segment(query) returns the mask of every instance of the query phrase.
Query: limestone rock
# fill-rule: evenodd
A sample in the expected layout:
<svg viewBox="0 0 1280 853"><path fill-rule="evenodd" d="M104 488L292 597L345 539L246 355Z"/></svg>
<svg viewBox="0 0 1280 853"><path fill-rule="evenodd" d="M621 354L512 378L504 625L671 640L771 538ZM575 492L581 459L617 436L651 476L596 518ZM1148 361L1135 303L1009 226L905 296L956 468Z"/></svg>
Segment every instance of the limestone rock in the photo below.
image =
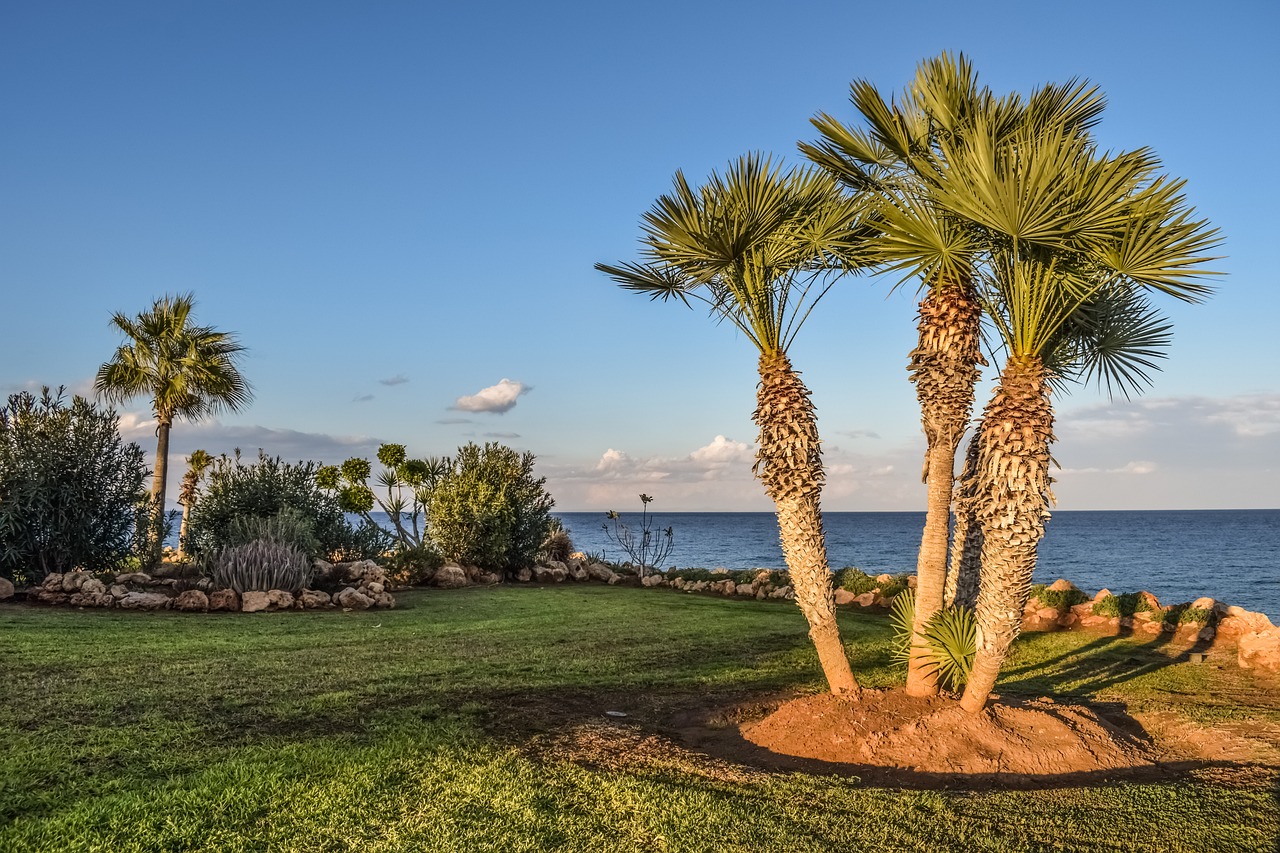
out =
<svg viewBox="0 0 1280 853"><path fill-rule="evenodd" d="M99 578L91 577L82 582L80 586L79 591L85 594L96 595L100 595L107 592L106 586Z"/></svg>
<svg viewBox="0 0 1280 853"><path fill-rule="evenodd" d="M83 607L110 607L115 603L115 599L110 595L106 593L88 593L81 591L71 595L69 602L72 606Z"/></svg>
<svg viewBox="0 0 1280 853"><path fill-rule="evenodd" d="M453 563L449 563L440 568L433 579L433 584L440 588L451 589L469 586L469 581L465 572L461 567Z"/></svg>
<svg viewBox="0 0 1280 853"><path fill-rule="evenodd" d="M385 585L380 582L373 582L365 585L364 589L368 595L376 596L382 594L385 590Z"/></svg>
<svg viewBox="0 0 1280 853"><path fill-rule="evenodd" d="M642 586L651 588L658 586L666 585L666 582L662 575L654 573L645 577L641 580Z"/></svg>
<svg viewBox="0 0 1280 853"><path fill-rule="evenodd" d="M1065 579L1059 578L1047 587L1047 591L1060 592L1065 592L1079 589L1070 581Z"/></svg>
<svg viewBox="0 0 1280 853"><path fill-rule="evenodd" d="M334 602L339 606L345 609L360 610L368 609L373 605L374 600L351 587L347 587L334 596Z"/></svg>
<svg viewBox="0 0 1280 853"><path fill-rule="evenodd" d="M493 585L501 583L502 579L500 574L493 572L480 572L476 577L475 582L480 585Z"/></svg>
<svg viewBox="0 0 1280 853"><path fill-rule="evenodd" d="M733 594L745 597L754 597L756 590L754 583L737 583L734 587Z"/></svg>
<svg viewBox="0 0 1280 853"><path fill-rule="evenodd" d="M887 573L883 573L875 577L875 583L879 586L884 586L893 583L894 579L893 576Z"/></svg>
<svg viewBox="0 0 1280 853"><path fill-rule="evenodd" d="M836 588L834 591L834 603L839 606L844 606L856 603L859 597L850 591L843 588Z"/></svg>
<svg viewBox="0 0 1280 853"><path fill-rule="evenodd" d="M566 580L569 575L567 567L562 563L558 561L553 561L547 565L538 565L533 568L534 577L538 583L560 583Z"/></svg>
<svg viewBox="0 0 1280 853"><path fill-rule="evenodd" d="M1210 597L1200 597L1191 603L1190 607L1194 609L1201 609L1209 611L1214 611L1217 607L1217 601Z"/></svg>
<svg viewBox="0 0 1280 853"><path fill-rule="evenodd" d="M272 602L267 592L261 591L245 591L241 598L241 611L247 613L259 612L266 611Z"/></svg>
<svg viewBox="0 0 1280 853"><path fill-rule="evenodd" d="M52 590L57 590L61 592L63 576L61 573L51 573L46 576L41 585L41 589Z"/></svg>
<svg viewBox="0 0 1280 853"><path fill-rule="evenodd" d="M269 609L278 610L285 610L293 608L295 601L295 597L291 592L283 590L273 589L268 591Z"/></svg>
<svg viewBox="0 0 1280 853"><path fill-rule="evenodd" d="M241 608L241 597L235 590L229 589L216 590L208 593L209 611L224 611L239 612Z"/></svg>
<svg viewBox="0 0 1280 853"><path fill-rule="evenodd" d="M0 601L12 598L15 594L15 586L6 578L0 577Z"/></svg>
<svg viewBox="0 0 1280 853"><path fill-rule="evenodd" d="M377 595L374 600L373 607L381 609L391 609L395 607L395 599L390 593L384 592Z"/></svg>
<svg viewBox="0 0 1280 853"><path fill-rule="evenodd" d="M1250 669L1280 672L1280 629L1272 628L1264 631L1252 632L1241 637L1238 642L1237 663L1243 669Z"/></svg>
<svg viewBox="0 0 1280 853"><path fill-rule="evenodd" d="M173 603L173 608L181 611L192 612L207 612L209 608L209 598L205 592L196 589L192 589L183 592L177 596Z"/></svg>
<svg viewBox="0 0 1280 853"><path fill-rule="evenodd" d="M299 593L298 600L304 609L316 609L331 606L332 602L331 596L327 593L319 590L305 589Z"/></svg>
<svg viewBox="0 0 1280 853"><path fill-rule="evenodd" d="M131 591L118 601L118 606L122 609L134 609L145 610L166 609L171 606L173 600L170 596L156 592L145 592Z"/></svg>
<svg viewBox="0 0 1280 853"><path fill-rule="evenodd" d="M1104 588L1100 590L1092 599L1094 601L1100 601L1112 595L1109 589Z"/></svg>
<svg viewBox="0 0 1280 853"><path fill-rule="evenodd" d="M68 593L78 592L86 581L92 579L92 575L82 570L76 570L62 575L62 591Z"/></svg>
<svg viewBox="0 0 1280 853"><path fill-rule="evenodd" d="M516 573L516 581L523 583L529 583L533 578L533 571L526 567L519 569Z"/></svg>
<svg viewBox="0 0 1280 853"><path fill-rule="evenodd" d="M582 582L591 579L587 571L583 562L579 560L570 560L567 564L570 576L574 581Z"/></svg>
<svg viewBox="0 0 1280 853"><path fill-rule="evenodd" d="M918 585L918 579L916 575L912 575L907 578L907 587L913 590L917 589Z"/></svg>
<svg viewBox="0 0 1280 853"><path fill-rule="evenodd" d="M878 595L874 592L869 591L855 596L853 600L853 603L861 607L871 607L875 602Z"/></svg>
<svg viewBox="0 0 1280 853"><path fill-rule="evenodd" d="M586 570L590 578L611 584L616 584L620 578L614 571L607 566L599 563L591 563L586 566Z"/></svg>
<svg viewBox="0 0 1280 853"><path fill-rule="evenodd" d="M140 572L118 574L114 581L119 584L147 584L152 581L152 577L146 573Z"/></svg>

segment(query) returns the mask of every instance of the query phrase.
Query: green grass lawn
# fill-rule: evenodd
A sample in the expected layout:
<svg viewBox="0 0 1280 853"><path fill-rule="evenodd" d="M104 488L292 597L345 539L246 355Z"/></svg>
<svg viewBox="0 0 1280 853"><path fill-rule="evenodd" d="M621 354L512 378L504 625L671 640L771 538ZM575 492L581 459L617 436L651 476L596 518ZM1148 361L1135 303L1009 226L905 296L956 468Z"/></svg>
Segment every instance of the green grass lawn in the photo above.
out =
<svg viewBox="0 0 1280 853"><path fill-rule="evenodd" d="M822 688L800 611L786 602L734 601L669 592L582 585L548 589L531 586L405 593L396 611L200 615L0 607L0 851L514 851L1143 850L1280 850L1280 793L1275 772L1011 791L917 791L876 788L844 776L765 772L672 747L653 760L641 760L642 744L665 743L680 715ZM1141 709L1167 707L1193 721L1280 720L1280 695L1235 668L1175 663L1167 650L1127 640L1058 633L1020 640L998 691L1009 694L1059 693ZM871 687L897 684L902 674L890 666L887 622L883 616L849 613L841 621L856 672ZM564 733L587 730L637 746L585 757L556 740ZM607 709L627 712L620 727L603 715Z"/></svg>

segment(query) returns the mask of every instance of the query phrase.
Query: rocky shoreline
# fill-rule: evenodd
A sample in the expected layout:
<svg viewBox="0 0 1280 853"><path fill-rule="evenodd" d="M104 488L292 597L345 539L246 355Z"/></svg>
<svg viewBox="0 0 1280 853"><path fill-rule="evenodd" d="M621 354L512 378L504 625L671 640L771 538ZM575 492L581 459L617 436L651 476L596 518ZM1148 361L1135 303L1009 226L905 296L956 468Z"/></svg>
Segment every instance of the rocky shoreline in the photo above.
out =
<svg viewBox="0 0 1280 853"><path fill-rule="evenodd" d="M1116 596L1104 588L1091 597L1063 578L1050 585L1034 587L1023 613L1022 630L1030 632L1073 630L1109 635L1161 637L1188 645L1188 654L1232 657L1240 668L1280 674L1280 630L1264 615L1206 597L1182 604L1166 605L1146 590ZM297 590L239 591L232 589L213 589L210 581L154 577L138 572L99 577L83 570L49 575L40 586L27 591L26 600L41 605L134 610L169 609L188 612L260 612L327 609L358 610L395 607L394 588L383 568L372 561L331 564L317 559L312 588ZM795 597L785 572L766 569L734 571L725 568L674 570L639 576L631 566L613 567L576 555L565 561L550 561L514 572L516 583L556 584L569 582L621 584L735 598L787 600ZM839 607L888 608L899 591L915 587L915 576L885 574L865 580L873 587L859 592L837 587L834 601ZM450 562L431 573L426 584L443 590L502 583L499 574ZM15 595L12 584L0 578L0 601Z"/></svg>

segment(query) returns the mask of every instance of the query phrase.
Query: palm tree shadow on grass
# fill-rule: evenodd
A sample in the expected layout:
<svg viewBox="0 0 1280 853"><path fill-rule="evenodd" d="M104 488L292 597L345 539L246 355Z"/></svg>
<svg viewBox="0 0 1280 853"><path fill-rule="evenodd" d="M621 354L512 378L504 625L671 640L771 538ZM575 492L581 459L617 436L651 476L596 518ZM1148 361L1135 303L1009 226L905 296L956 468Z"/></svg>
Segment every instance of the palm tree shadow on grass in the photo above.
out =
<svg viewBox="0 0 1280 853"><path fill-rule="evenodd" d="M1134 643L1134 631L1130 628L1120 628L1116 634L1097 637L1085 645L1063 653L1055 658L1008 670L1001 680L1000 687L1004 691L1022 694L1036 692L1087 697L1100 691L1158 671L1172 664L1189 661L1192 654L1206 654L1212 642L1198 638L1186 647L1171 634L1162 632L1146 642ZM1066 690L1054 690L1052 685L1074 685Z"/></svg>

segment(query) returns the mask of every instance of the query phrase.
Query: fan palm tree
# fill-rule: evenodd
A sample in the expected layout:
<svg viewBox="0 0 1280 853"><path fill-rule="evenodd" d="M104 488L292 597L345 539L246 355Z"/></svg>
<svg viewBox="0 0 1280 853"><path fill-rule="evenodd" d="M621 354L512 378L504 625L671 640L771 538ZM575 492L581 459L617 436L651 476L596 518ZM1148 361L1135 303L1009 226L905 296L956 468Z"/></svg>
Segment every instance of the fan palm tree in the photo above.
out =
<svg viewBox="0 0 1280 853"><path fill-rule="evenodd" d="M872 221L880 233L871 246L884 267L919 278L922 295L918 310L918 340L909 357L908 372L916 387L926 445L923 479L927 487L926 518L918 554L916 604L906 689L913 696L937 692L936 672L924 636L925 626L944 605L944 591L955 579L948 577L948 532L953 496L955 455L969 424L980 368L986 364L981 351L983 310L974 271L984 248L968 223L939 204L935 189L951 177L940 144L965 138L980 118L997 140L1005 140L1021 127L1052 126L1083 134L1097 119L1105 103L1096 89L1076 81L1042 87L1024 102L1019 96L995 97L987 87L979 87L974 69L964 56L944 54L919 64L915 80L897 103L887 101L867 80L852 83L850 97L866 129L851 127L823 112L812 121L822 136L816 143L800 143L802 152L849 187L872 193L880 205Z"/></svg>
<svg viewBox="0 0 1280 853"><path fill-rule="evenodd" d="M853 696L860 692L838 633L819 497L824 480L815 411L810 394L788 357L788 349L815 303L826 293L839 271L858 267L864 234L859 229L862 201L842 193L833 178L814 170L784 170L750 154L732 163L724 176L712 174L705 185L695 190L678 171L672 193L661 196L644 217L643 263L595 266L626 288L655 298L705 302L717 318L729 321L758 349L759 381L754 419L760 431L754 471L775 503L782 547L798 604L808 621L810 634L831 692Z"/></svg>
<svg viewBox="0 0 1280 853"><path fill-rule="evenodd" d="M240 373L236 362L244 350L232 334L192 324L193 294L182 294L155 299L151 309L132 318L118 312L110 322L129 339L119 346L111 360L101 365L95 379L95 389L101 397L113 403L123 403L142 394L150 397L156 423L157 447L152 488L153 513L151 546L153 559L158 561L161 552L170 432L175 418L197 421L222 411L239 411L252 400L252 388Z"/></svg>
<svg viewBox="0 0 1280 853"><path fill-rule="evenodd" d="M940 207L963 220L982 250L980 272L987 312L1005 358L998 385L984 411L978 441L972 508L981 528L981 582L977 601L978 647L961 705L973 713L984 707L1007 651L1017 634L1052 497L1048 470L1053 433L1051 385L1092 377L1126 393L1144 386L1168 331L1139 295L1154 290L1191 303L1207 296L1205 253L1218 242L1217 231L1191 215L1179 182L1157 174L1159 162L1149 150L1101 155L1087 136L1067 127L1026 125L1004 138L981 116L964 138L940 140L940 154L947 162L947 180L934 182L930 193Z"/></svg>
<svg viewBox="0 0 1280 853"><path fill-rule="evenodd" d="M196 449L187 459L188 469L183 479L179 493L179 502L183 507L178 540L178 553L181 557L184 552L189 516L198 498L199 486L204 474L213 465L213 457L202 449Z"/></svg>

